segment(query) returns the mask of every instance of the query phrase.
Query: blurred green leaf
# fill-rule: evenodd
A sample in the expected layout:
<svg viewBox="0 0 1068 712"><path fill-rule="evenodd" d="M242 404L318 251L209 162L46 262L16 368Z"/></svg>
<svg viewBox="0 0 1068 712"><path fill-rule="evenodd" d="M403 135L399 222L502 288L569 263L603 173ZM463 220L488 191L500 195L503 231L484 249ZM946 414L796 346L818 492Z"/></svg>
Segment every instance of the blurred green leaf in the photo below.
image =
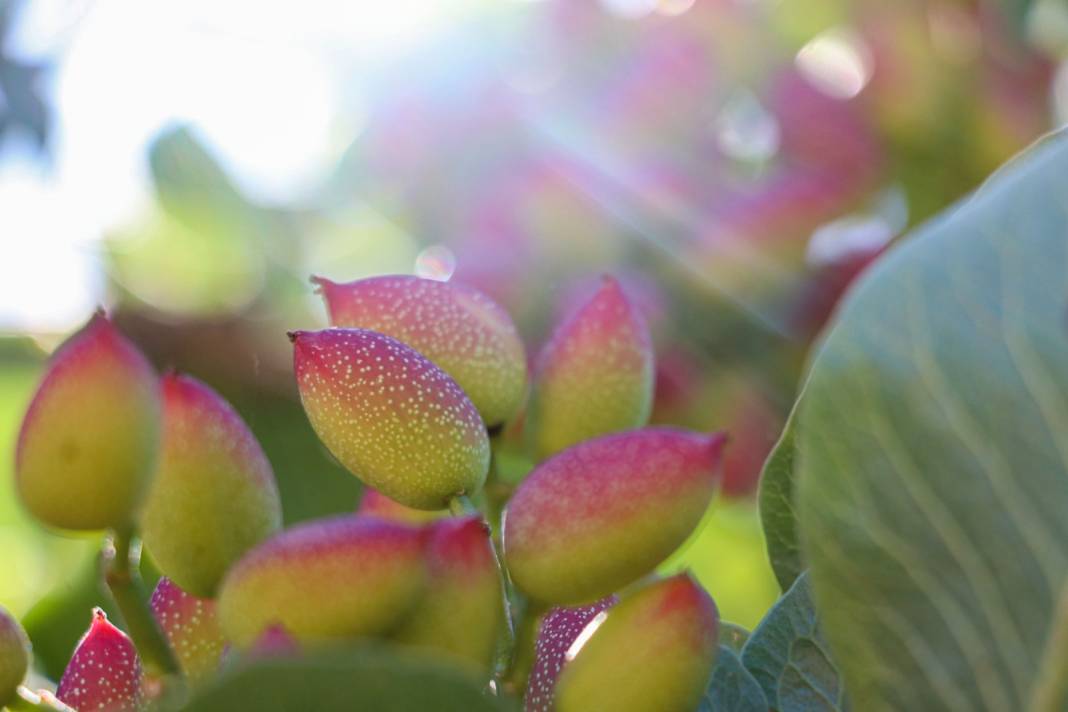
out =
<svg viewBox="0 0 1068 712"><path fill-rule="evenodd" d="M34 665L46 676L58 682L72 654L76 644L89 628L94 607L102 607L115 622L120 621L110 596L105 594L101 582L98 559L91 558L78 568L70 572L66 581L49 592L28 611L22 621L33 645Z"/></svg>
<svg viewBox="0 0 1068 712"><path fill-rule="evenodd" d="M283 507L284 520L287 526L300 521L355 511L363 487L359 480L335 461L314 433L300 404L292 399L260 392L237 394L232 402L243 416L264 450L274 470Z"/></svg>
<svg viewBox="0 0 1068 712"><path fill-rule="evenodd" d="M759 684L742 664L734 650L726 645L720 645L712 676L697 712L767 712L770 707Z"/></svg>
<svg viewBox="0 0 1068 712"><path fill-rule="evenodd" d="M1063 134L1037 146L994 177L976 196L914 234L873 268L848 297L813 364L796 423L800 528L823 623L858 709L949 710L1064 709L1064 698L1029 707L1039 696L1065 682L1056 647L1046 648L1068 625L1056 604L1068 598L1068 331L1068 142Z"/></svg>
<svg viewBox="0 0 1068 712"><path fill-rule="evenodd" d="M244 667L239 665L202 689L181 710L188 712L231 712L235 710L255 710L259 712L347 712L354 710L381 712L501 712L517 709L511 700L494 697L483 691L481 683L458 670L433 660L385 647L369 647L363 649L334 651L303 657L266 659Z"/></svg>
<svg viewBox="0 0 1068 712"><path fill-rule="evenodd" d="M149 148L148 158L154 184L160 204L173 216L195 228L199 225L199 219L205 214L229 217L235 224L248 218L251 206L245 197L241 194L216 160L188 127L180 126L160 132Z"/></svg>
<svg viewBox="0 0 1068 712"><path fill-rule="evenodd" d="M760 513L767 549L768 558L782 591L788 590L803 569L797 530L796 513L793 502L794 488L795 449L793 429L794 414L791 414L780 438L765 464L761 477L758 497Z"/></svg>
<svg viewBox="0 0 1068 712"><path fill-rule="evenodd" d="M198 214L194 226L160 210L155 210L113 232L108 243L108 254L111 264L110 274L118 284L139 300L157 309L176 314L210 315L230 313L246 307L257 297L264 283L266 266L262 247L234 228L224 217L205 208L191 206L186 215Z"/></svg>
<svg viewBox="0 0 1068 712"><path fill-rule="evenodd" d="M798 576L793 585L753 632L743 648L741 659L775 709L781 712L833 711L844 710L844 689L819 628L816 610L812 601L807 571Z"/></svg>

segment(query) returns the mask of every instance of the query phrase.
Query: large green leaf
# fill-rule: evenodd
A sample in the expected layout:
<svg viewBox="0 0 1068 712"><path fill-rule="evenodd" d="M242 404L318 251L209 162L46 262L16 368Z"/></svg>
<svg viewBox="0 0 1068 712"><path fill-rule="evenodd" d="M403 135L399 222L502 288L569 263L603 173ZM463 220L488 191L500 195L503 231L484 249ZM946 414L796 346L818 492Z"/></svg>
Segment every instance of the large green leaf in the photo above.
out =
<svg viewBox="0 0 1068 712"><path fill-rule="evenodd" d="M182 712L233 712L237 710L253 710L259 712L421 712L432 710L443 712L504 712L516 709L511 701L486 694L477 681L449 666L389 648L375 646L362 649L333 652L294 658L269 658L248 666L237 666L202 690L181 708Z"/></svg>
<svg viewBox="0 0 1068 712"><path fill-rule="evenodd" d="M774 708L780 712L837 712L844 709L844 691L837 668L832 661L820 629L816 610L812 601L807 571L799 575L792 586L749 637L742 651L741 660Z"/></svg>
<svg viewBox="0 0 1068 712"><path fill-rule="evenodd" d="M742 664L736 652L726 645L720 645L710 681L697 712L768 712L769 704L760 686L752 675Z"/></svg>
<svg viewBox="0 0 1068 712"><path fill-rule="evenodd" d="M740 653L751 633L743 627L734 623L724 621L720 621L718 632L720 643L737 653Z"/></svg>
<svg viewBox="0 0 1068 712"><path fill-rule="evenodd" d="M801 555L794 502L795 439L793 425L795 414L791 413L783 432L765 464L761 475L759 491L759 507L769 561L782 591L787 591L804 568Z"/></svg>
<svg viewBox="0 0 1068 712"><path fill-rule="evenodd" d="M1047 643L1065 622L1053 623L1057 600L1066 598L1068 558L1068 144L1063 136L1044 142L994 176L975 197L919 231L880 261L851 292L812 366L796 422L798 504L802 541L825 631L858 710L1023 710L1035 697L1057 688L1067 652ZM1055 702L1039 709L1064 709L1064 701Z"/></svg>

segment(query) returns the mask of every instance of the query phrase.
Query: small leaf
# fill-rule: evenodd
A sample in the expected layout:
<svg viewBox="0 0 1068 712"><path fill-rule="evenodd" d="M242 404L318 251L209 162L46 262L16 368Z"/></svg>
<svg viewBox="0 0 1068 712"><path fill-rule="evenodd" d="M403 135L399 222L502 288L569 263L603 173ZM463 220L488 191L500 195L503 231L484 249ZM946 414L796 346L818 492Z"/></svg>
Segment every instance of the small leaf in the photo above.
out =
<svg viewBox="0 0 1068 712"><path fill-rule="evenodd" d="M292 712L296 710L323 712L362 710L378 712L504 712L515 709L514 701L486 694L478 681L457 669L430 658L383 646L334 651L299 657L262 659L232 669L197 693L182 709L187 712L232 712L236 710L255 710L259 712Z"/></svg>
<svg viewBox="0 0 1068 712"><path fill-rule="evenodd" d="M793 503L794 485L795 446L793 428L794 417L792 413L780 438L765 464L761 477L759 492L759 509L766 542L768 557L775 575L783 592L788 590L803 569L797 529L796 511Z"/></svg>
<svg viewBox="0 0 1068 712"><path fill-rule="evenodd" d="M782 712L802 712L808 710L844 711L844 691L837 668L831 661L827 646L818 626L817 614L812 601L807 572L802 574L753 632L743 649L741 659L774 708Z"/></svg>
<svg viewBox="0 0 1068 712"><path fill-rule="evenodd" d="M742 663L734 649L720 644L711 679L697 712L768 712L769 704L759 684Z"/></svg>
<svg viewBox="0 0 1068 712"><path fill-rule="evenodd" d="M779 712L806 712L816 710L831 712L840 708L838 701L841 696L841 687L837 670L829 658L825 649L809 638L799 638L792 642L786 667L779 682Z"/></svg>

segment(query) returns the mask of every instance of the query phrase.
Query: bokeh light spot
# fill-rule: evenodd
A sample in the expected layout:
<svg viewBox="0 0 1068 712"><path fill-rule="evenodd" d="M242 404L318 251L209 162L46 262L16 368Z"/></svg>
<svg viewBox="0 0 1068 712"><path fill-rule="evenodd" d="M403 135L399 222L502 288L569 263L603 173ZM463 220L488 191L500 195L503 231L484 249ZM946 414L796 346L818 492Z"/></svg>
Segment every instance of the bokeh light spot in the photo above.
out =
<svg viewBox="0 0 1068 712"><path fill-rule="evenodd" d="M726 155L737 160L747 162L764 162L773 157L779 148L781 136L778 120L760 104L755 96L749 91L743 91L736 94L728 100L715 121L714 129L718 147Z"/></svg>
<svg viewBox="0 0 1068 712"><path fill-rule="evenodd" d="M444 245L432 245L422 250L417 256L415 262L415 272L417 276L438 281L448 281L456 270L456 258L452 251Z"/></svg>
<svg viewBox="0 0 1068 712"><path fill-rule="evenodd" d="M871 79L873 68L873 61L871 53L865 42L855 33L845 28L832 28L816 36L801 48L795 58L795 64L805 77L824 93L839 99L849 99L859 94Z"/></svg>

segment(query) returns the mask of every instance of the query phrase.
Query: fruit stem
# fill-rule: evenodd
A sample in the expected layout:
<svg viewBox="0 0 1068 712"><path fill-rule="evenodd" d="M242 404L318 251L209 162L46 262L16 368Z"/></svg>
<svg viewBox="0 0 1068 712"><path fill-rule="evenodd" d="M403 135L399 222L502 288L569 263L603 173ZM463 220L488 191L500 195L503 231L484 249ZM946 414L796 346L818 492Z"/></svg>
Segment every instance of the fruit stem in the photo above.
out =
<svg viewBox="0 0 1068 712"><path fill-rule="evenodd" d="M128 630L130 636L147 670L158 676L178 676L180 671L176 658L147 604L148 596L138 570L140 547L134 545L133 531L116 529L112 532L104 546L104 577Z"/></svg>
<svg viewBox="0 0 1068 712"><path fill-rule="evenodd" d="M512 665L515 653L515 625L512 615L511 605L512 589L511 582L503 563L503 553L498 539L492 535L493 527L486 522L487 529L491 532L490 537L495 566L497 570L502 593L504 624L497 646L494 664L494 678L498 684L496 690L500 689ZM453 516L479 515L485 523L485 516L466 495L458 495L449 500L449 510Z"/></svg>
<svg viewBox="0 0 1068 712"><path fill-rule="evenodd" d="M53 712L74 712L73 708L62 703L52 696L45 696L36 694L24 686L18 686L15 698L8 702L7 708L13 712L43 710Z"/></svg>
<svg viewBox="0 0 1068 712"><path fill-rule="evenodd" d="M527 686L527 679L534 662L535 654L535 645L544 610L527 600L522 617L518 624L516 635L515 659L508 673L507 681L514 694L522 696Z"/></svg>
<svg viewBox="0 0 1068 712"><path fill-rule="evenodd" d="M464 516L474 514L481 514L480 510L476 507L468 496L461 494L450 499L449 504L450 513L454 516Z"/></svg>
<svg viewBox="0 0 1068 712"><path fill-rule="evenodd" d="M498 691L506 679L514 661L516 640L515 629L515 623L512 615L511 602L512 586L508 575L503 564L503 557L494 538L493 543L494 560L497 567L501 587L504 622L500 637L498 641L494 666L494 674Z"/></svg>

